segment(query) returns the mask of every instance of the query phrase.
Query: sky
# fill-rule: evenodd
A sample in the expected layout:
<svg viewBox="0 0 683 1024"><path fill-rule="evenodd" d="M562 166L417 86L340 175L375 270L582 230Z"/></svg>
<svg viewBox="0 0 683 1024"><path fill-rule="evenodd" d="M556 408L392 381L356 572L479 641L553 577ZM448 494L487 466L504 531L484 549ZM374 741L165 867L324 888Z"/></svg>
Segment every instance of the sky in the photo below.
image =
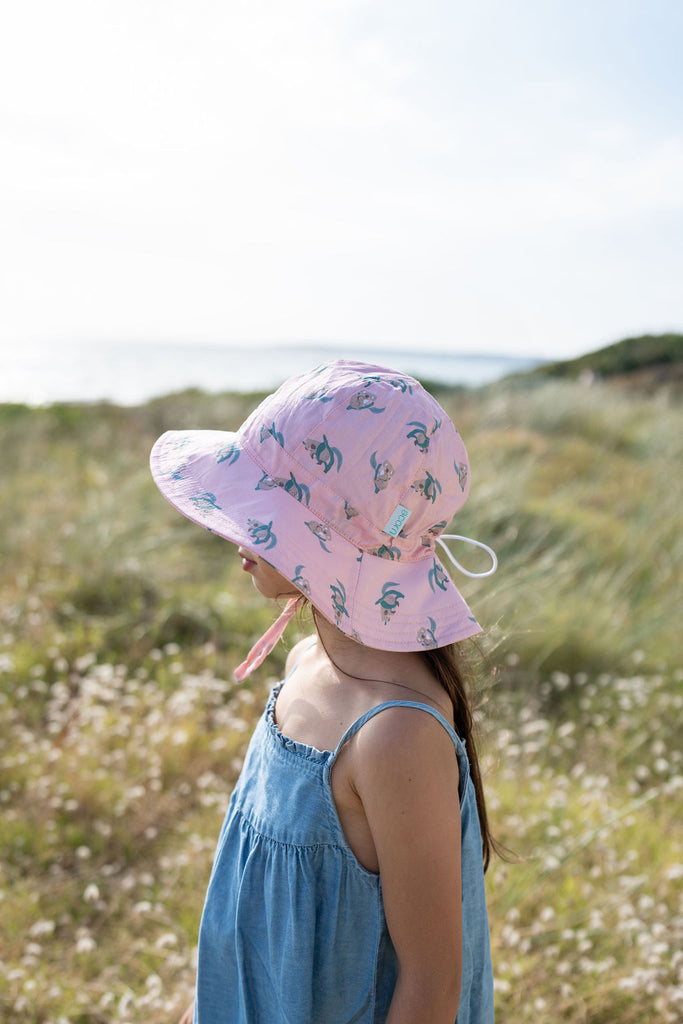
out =
<svg viewBox="0 0 683 1024"><path fill-rule="evenodd" d="M0 14L0 344L7 349L39 342L323 342L561 358L585 352L630 335L683 329L683 4L674 0L108 0L21 0Z"/></svg>

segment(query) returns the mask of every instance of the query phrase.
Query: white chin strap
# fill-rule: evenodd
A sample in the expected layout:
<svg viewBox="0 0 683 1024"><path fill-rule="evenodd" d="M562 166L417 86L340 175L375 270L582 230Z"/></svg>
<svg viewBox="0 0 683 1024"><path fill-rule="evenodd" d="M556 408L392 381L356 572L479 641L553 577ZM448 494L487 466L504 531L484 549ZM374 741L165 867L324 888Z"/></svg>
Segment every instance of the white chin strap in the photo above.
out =
<svg viewBox="0 0 683 1024"><path fill-rule="evenodd" d="M443 534L436 538L436 543L440 545L446 553L451 561L461 573L469 577L474 578L488 577L496 571L498 564L497 556L491 547L480 541L460 535L450 534ZM462 566L456 559L445 542L447 540L458 540L483 549L491 556L492 561L492 565L488 570L481 572L472 572Z"/></svg>

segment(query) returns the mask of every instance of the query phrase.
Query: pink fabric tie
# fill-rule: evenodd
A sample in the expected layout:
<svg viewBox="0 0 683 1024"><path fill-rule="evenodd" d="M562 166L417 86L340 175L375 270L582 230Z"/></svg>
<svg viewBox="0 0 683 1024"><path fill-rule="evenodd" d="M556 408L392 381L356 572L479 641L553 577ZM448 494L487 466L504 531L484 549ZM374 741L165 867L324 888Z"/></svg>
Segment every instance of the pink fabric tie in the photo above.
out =
<svg viewBox="0 0 683 1024"><path fill-rule="evenodd" d="M298 609L302 597L291 597L281 614L263 635L254 645L244 661L235 669L233 674L236 681L241 682L259 667L280 639L287 625Z"/></svg>

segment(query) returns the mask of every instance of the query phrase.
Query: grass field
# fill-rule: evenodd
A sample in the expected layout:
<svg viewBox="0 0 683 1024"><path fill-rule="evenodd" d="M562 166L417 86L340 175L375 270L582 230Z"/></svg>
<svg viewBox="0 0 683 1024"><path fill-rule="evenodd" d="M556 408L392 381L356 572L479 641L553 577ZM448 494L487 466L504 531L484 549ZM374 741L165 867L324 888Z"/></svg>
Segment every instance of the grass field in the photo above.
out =
<svg viewBox="0 0 683 1024"><path fill-rule="evenodd" d="M191 996L197 925L218 830L249 735L287 651L278 649L245 687L232 683L232 670L274 615L245 579L231 546L184 520L164 502L148 476L150 443L168 426L237 427L257 398L186 393L130 410L107 406L1 407L0 578L0 1019L5 1024L158 1024L175 1020ZM482 644L481 732L490 814L497 836L518 855L492 865L488 879L499 1024L678 1024L683 1015L681 816L683 674L679 663L681 534L681 407L663 390L643 396L618 386L534 379L439 395L469 444L473 481L471 498L453 526L494 546L502 567L493 579L461 582L465 595L488 630Z"/></svg>

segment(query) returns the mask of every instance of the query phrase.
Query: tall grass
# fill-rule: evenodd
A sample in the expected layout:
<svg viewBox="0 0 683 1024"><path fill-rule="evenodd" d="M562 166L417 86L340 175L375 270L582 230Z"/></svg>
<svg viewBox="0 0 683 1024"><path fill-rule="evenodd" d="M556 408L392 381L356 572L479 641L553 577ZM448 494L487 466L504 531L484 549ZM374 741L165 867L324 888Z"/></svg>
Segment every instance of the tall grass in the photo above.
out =
<svg viewBox="0 0 683 1024"><path fill-rule="evenodd" d="M273 615L243 577L231 546L187 522L165 503L148 477L147 460L152 440L168 426L237 427L257 399L186 393L128 411L109 406L0 407L3 485L0 495L0 767L0 1020L9 1024L155 1024L173 1020L190 998L197 925L218 827L271 677L281 672L285 651L276 651L247 687L233 684L231 671ZM682 1016L680 935L681 849L673 822L680 820L682 675L677 663L681 410L660 396L639 397L612 387L559 382L501 384L481 391L439 394L469 444L473 493L452 527L493 544L502 564L494 579L462 583L463 590L488 632L482 648L494 677L482 708L486 778L494 830L520 857L490 870L489 895L500 1022L674 1023Z"/></svg>

